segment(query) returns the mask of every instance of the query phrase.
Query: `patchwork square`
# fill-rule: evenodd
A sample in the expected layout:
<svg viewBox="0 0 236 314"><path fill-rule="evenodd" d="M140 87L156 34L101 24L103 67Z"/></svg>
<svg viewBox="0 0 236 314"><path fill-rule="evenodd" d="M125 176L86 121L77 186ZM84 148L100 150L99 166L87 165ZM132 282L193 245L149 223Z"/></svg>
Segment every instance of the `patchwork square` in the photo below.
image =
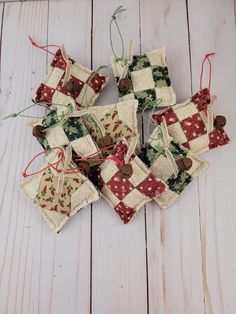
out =
<svg viewBox="0 0 236 314"><path fill-rule="evenodd" d="M200 174L207 166L206 162L199 158L179 144L178 142L171 138L168 134L167 127L162 122L161 126L157 126L144 145L138 155L141 160L147 165L154 175L158 177L166 183L168 187L168 190L160 195L154 198L157 203L163 208L167 208L170 207L182 192L194 178ZM178 166L179 161L186 160L191 164L185 168ZM164 132L167 132L167 133L164 137Z"/></svg>
<svg viewBox="0 0 236 314"><path fill-rule="evenodd" d="M39 208L44 218L54 232L59 232L67 221L80 210L87 205L99 199L99 194L93 183L80 173L68 174L65 175L64 183L61 191L59 192L56 190L59 178L59 176L57 172L49 167L45 169L48 165L46 162L40 173L34 175L29 178L22 181L20 185L22 192L33 201L35 205ZM74 168L76 166L71 164L70 167Z"/></svg>
<svg viewBox="0 0 236 314"><path fill-rule="evenodd" d="M108 157L110 160L102 164L97 172L97 176L92 176L100 190L102 195L106 200L114 209L117 212L123 223L128 223L145 203L150 201L166 190L166 185L148 169L145 165L136 155L132 155L128 161L128 164L132 171L129 176L124 175L122 165L125 165L124 161L128 150L128 142L122 140L117 143L112 152ZM110 169L115 174L111 177L106 175L109 173ZM117 164L117 157L119 160L119 164Z"/></svg>
<svg viewBox="0 0 236 314"><path fill-rule="evenodd" d="M125 57L118 59L114 57L112 59L112 64L113 72L117 82L119 97L120 100L124 100L136 98L139 104L138 111L142 111L152 101L157 102L158 106L162 107L171 106L176 103L176 96L172 87L165 58L165 48L161 48L141 55L134 55L131 62ZM126 79L125 87L121 84L121 80Z"/></svg>
<svg viewBox="0 0 236 314"><path fill-rule="evenodd" d="M102 106L91 107L86 110L87 114L83 116L83 121L92 137L97 144L104 136L108 135L112 138L112 143L116 143L123 138L129 140L139 134L137 127L137 106L138 104L136 100L129 100L110 105Z"/></svg>
<svg viewBox="0 0 236 314"><path fill-rule="evenodd" d="M170 136L194 153L198 154L222 145L228 144L230 140L223 127L222 122L217 123L217 119L220 119L225 125L225 118L221 116L215 116L213 112L213 103L216 97L214 96L210 99L210 94L208 89L204 89L195 94L184 102L180 104L175 105L170 108L154 113L152 117L154 122L159 124L165 119Z"/></svg>
<svg viewBox="0 0 236 314"><path fill-rule="evenodd" d="M76 116L76 112L66 115L58 115L57 110L53 109L40 120L33 126L33 134L38 127L42 127L44 133L41 138L40 134L35 134L39 142L43 147L45 149L61 146L66 146L69 144L71 145L75 153L81 157L84 157L90 154L95 153L98 149L97 145L94 142L87 129L79 112L77 112L79 116Z"/></svg>
<svg viewBox="0 0 236 314"><path fill-rule="evenodd" d="M36 96L35 101L39 103L46 103L49 107L52 105L57 108L59 104L66 103L71 100L74 100L77 108L92 106L99 95L107 84L108 80L108 77L100 73L84 67L69 57L66 53L62 45L61 48L57 51L53 60L52 60L50 69L48 74L44 81L42 82L36 92ZM61 102L57 102L59 98Z"/></svg>

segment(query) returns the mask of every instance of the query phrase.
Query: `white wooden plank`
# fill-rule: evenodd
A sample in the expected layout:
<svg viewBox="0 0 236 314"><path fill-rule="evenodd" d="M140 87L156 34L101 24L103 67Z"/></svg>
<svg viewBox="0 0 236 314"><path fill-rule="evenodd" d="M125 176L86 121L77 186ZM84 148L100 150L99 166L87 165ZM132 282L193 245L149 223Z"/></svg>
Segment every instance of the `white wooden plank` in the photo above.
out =
<svg viewBox="0 0 236 314"><path fill-rule="evenodd" d="M40 313L48 313L46 312L61 314L68 313L88 313L90 304L90 222L91 208L89 205L76 215L60 233L50 244L49 247L42 246L42 261L41 272L43 280L40 291L42 300L46 301L50 306L45 307L43 301L41 304ZM64 43L67 53L83 65L90 67L90 38L91 16L91 9L89 1L77 1L73 0L68 6L66 1L50 1L49 8L48 42L52 44L59 44ZM46 243L49 235L45 232L42 236L42 241ZM53 253L49 254L50 250Z"/></svg>
<svg viewBox="0 0 236 314"><path fill-rule="evenodd" d="M149 313L203 313L203 297L200 242L198 195L197 181L195 180L182 194L174 205L170 208L166 210L160 210L157 204L153 203L147 206L146 212L147 218L147 241L148 263L149 295ZM177 100L182 101L191 94L191 89L187 20L185 1L156 1L151 4L146 1L141 1L141 43L142 53L162 46L166 46L167 60L168 64L173 86L177 95ZM148 124L147 119L144 126L145 136L147 138ZM155 24L149 22L155 20Z"/></svg>
<svg viewBox="0 0 236 314"><path fill-rule="evenodd" d="M18 187L23 167L28 162L38 146L36 142L32 137L30 129L26 127L27 119L5 120L1 126L1 133L5 135L1 137L1 162L0 167L2 176L0 187L0 236L1 240L0 251L0 313L38 313L40 264L41 230L41 217L31 202L21 196ZM11 3L5 4L2 37L1 64L1 114L5 115L29 105L33 89L40 77L45 74L45 55L35 54L28 42L27 34L31 34L41 40L47 35L47 2L42 2L21 3ZM35 108L32 112L36 115L42 112L41 108Z"/></svg>
<svg viewBox="0 0 236 314"><path fill-rule="evenodd" d="M107 205L102 200L93 206L93 220L92 275L92 314L99 314L101 313L106 314L114 313L115 314L137 313L143 314L147 312L147 297L146 274L145 250L144 210L142 208L139 213L131 223L127 225L123 225L116 213ZM109 23L112 12L121 4L119 0L111 1L103 1L94 1L94 19L93 42L93 57L94 69L103 64L110 65L110 59L112 55L109 42ZM127 11L119 15L119 24L123 34L126 47L130 39L134 39L135 49L135 53L139 52L139 1L134 0L125 2ZM99 101L100 104L106 104L117 102L117 92L113 76L109 68L109 73L111 76L111 81L108 87ZM115 40L119 48L117 36ZM104 10L104 14L100 13Z"/></svg>
<svg viewBox="0 0 236 314"><path fill-rule="evenodd" d="M193 74L194 90L199 90L199 77L202 58L206 52L214 51L218 54L212 58L213 66L212 93L217 95L218 101L216 108L217 113L225 114L228 119L228 123L226 129L229 133L233 142L229 145L204 154L204 157L209 161L210 166L207 172L201 178L199 183L200 189L201 238L205 297L206 313L235 313L236 308L235 291L236 293L235 270L236 261L235 240L236 235L235 222L236 217L235 206L235 199L233 189L236 172L236 166L234 154L236 148L235 143L235 138L236 132L233 119L235 115L235 104L234 106L236 76L235 71L236 66L235 53L236 48L235 29L234 1L225 1L211 0L206 2L202 0L197 2L189 1L189 14L190 24L191 46L193 65ZM199 8L201 8L201 18L199 21ZM205 82L208 80L205 75Z"/></svg>

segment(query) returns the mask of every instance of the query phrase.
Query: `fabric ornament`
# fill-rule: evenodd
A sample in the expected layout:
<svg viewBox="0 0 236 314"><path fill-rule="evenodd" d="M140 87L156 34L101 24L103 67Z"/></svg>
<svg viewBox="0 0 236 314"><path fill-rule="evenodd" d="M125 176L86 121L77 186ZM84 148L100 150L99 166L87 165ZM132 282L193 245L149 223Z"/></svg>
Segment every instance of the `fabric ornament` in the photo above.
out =
<svg viewBox="0 0 236 314"><path fill-rule="evenodd" d="M98 148L94 142L90 134L83 121L82 115L86 113L85 111L79 111L69 112L66 114L58 115L57 111L56 109L52 109L40 120L34 124L33 129L33 135L37 138L39 142L43 147L45 149L61 146L66 147L69 143L73 150L73 155L78 155L83 157L96 152Z"/></svg>
<svg viewBox="0 0 236 314"><path fill-rule="evenodd" d="M80 173L78 169L71 161L71 151L68 146L67 150L65 152L65 159L59 159L58 149L60 153L65 151L61 148L57 148L57 154L54 153L50 154L50 160L46 162L40 170L34 174L27 174L25 169L23 174L25 177L30 176L29 178L23 180L20 184L21 191L34 202L34 203L40 210L44 218L54 232L59 232L67 221L81 209L91 203L98 200L100 196L96 188L90 180Z"/></svg>
<svg viewBox="0 0 236 314"><path fill-rule="evenodd" d="M75 101L77 108L92 106L99 95L107 84L109 78L98 71L105 66L101 66L97 71L93 71L76 62L67 55L62 44L55 54L52 53L45 48L50 46L40 46L37 44L30 38L32 44L52 54L54 57L51 63L51 66L48 74L37 90L35 101L38 103L46 103L49 107L52 105L56 106L69 103L72 99Z"/></svg>
<svg viewBox="0 0 236 314"><path fill-rule="evenodd" d="M215 115L213 111L214 103L216 99L216 96L211 97L210 94L211 70L211 64L209 56L213 54L207 54L203 62L200 85L200 91L195 94L184 102L179 104L177 104L170 108L154 113L152 117L155 123L160 123L165 119L170 136L185 147L189 149L194 153L198 154L209 150L219 146L222 146L229 143L229 138L223 128L226 123L226 120L224 116ZM202 77L204 62L208 60L210 66L209 87L202 90Z"/></svg>
<svg viewBox="0 0 236 314"><path fill-rule="evenodd" d="M87 109L88 114L83 116L83 121L92 137L99 147L104 147L117 142L123 138L129 140L139 134L137 126L137 108L138 104L137 100L130 100L110 105L91 107Z"/></svg>
<svg viewBox="0 0 236 314"><path fill-rule="evenodd" d="M112 52L113 52L112 63L113 72L117 83L119 98L119 100L138 99L138 111L144 111L144 110L157 107L170 106L176 104L176 96L171 84L171 81L169 77L168 68L166 62L166 57L165 48L156 49L141 55L133 55L133 42L129 41L128 53L126 57L124 54L124 44L120 29L117 20L117 14L126 10L121 5L113 12L110 23L110 41ZM116 27L120 38L122 49L121 55L117 55L114 49L112 34L112 27L113 23Z"/></svg>
<svg viewBox="0 0 236 314"><path fill-rule="evenodd" d="M155 104L159 107L175 105L176 101L176 96L171 84L171 83L166 62L166 57L165 48L160 48L141 55L132 55L132 51L127 57L120 58L112 57L112 65L113 71L117 84L119 96L119 100L137 99L139 104L138 111L141 111L149 107L149 103Z"/></svg>
<svg viewBox="0 0 236 314"><path fill-rule="evenodd" d="M155 198L160 207L165 209L171 206L182 192L194 178L198 176L202 171L206 169L208 165L206 161L200 159L169 136L166 124L164 120L159 127L158 125L143 146L138 156L147 166L152 172L156 176L165 182L168 187L168 190Z"/></svg>
<svg viewBox="0 0 236 314"><path fill-rule="evenodd" d="M128 143L124 138L115 145L110 157L116 157L120 162L119 164L112 159L104 161L97 170L96 175L94 174L95 183L101 192L101 194L104 198L117 213L124 224L130 222L144 204L150 201L168 189L164 182L154 175L134 153L135 147L134 142Z"/></svg>

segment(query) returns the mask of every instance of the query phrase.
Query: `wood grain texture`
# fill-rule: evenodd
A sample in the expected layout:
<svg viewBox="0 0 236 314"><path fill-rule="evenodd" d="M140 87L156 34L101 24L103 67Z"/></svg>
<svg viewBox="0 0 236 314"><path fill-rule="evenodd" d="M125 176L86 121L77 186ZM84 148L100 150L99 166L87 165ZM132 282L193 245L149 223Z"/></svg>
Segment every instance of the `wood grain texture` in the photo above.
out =
<svg viewBox="0 0 236 314"><path fill-rule="evenodd" d="M146 274L144 214L143 208L129 225L123 225L115 211L103 202L105 201L100 201L93 205L93 236L92 263L93 267L92 280L92 313L97 314L108 314L114 311L121 314L130 313L143 314L147 312L147 297ZM112 53L109 42L109 25L110 17L115 9L121 4L119 0L112 1L100 0L94 1L93 14L93 65L95 69L102 64L110 65L110 61ZM124 34L124 40L126 48L130 39L134 39L135 53L139 52L139 1L135 0L131 0L125 4L127 11L119 15L119 24ZM110 84L104 92L104 96L99 99L99 104L109 104L117 102L117 94L114 79L112 78ZM120 49L120 44L117 39L116 30L114 27L114 38L116 43L116 47ZM101 14L102 9L106 7L106 14ZM108 71L112 76L111 69Z"/></svg>
<svg viewBox="0 0 236 314"><path fill-rule="evenodd" d="M144 52L165 45L167 49L167 61L178 101L182 101L199 89L199 78L201 62L206 52L214 50L212 91L218 98L216 112L225 114L228 119L227 130L233 142L229 145L202 155L210 164L209 169L193 182L170 209L162 212L154 202L146 206L129 225L124 226L115 212L102 200L85 208L73 218L59 234L53 234L33 204L21 195L18 188L22 170L34 154L42 150L33 138L26 119L0 121L1 138L0 146L0 314L62 314L66 313L93 314L148 314L217 313L234 314L236 310L236 274L235 225L236 215L234 201L234 178L236 174L235 145L236 130L233 121L235 110L236 58L235 0L186 1L170 0L130 0L125 3L126 11L119 15L119 21L126 47L130 39L134 39L135 53ZM0 113L1 117L27 106L37 87L46 74L50 56L30 45L27 38L29 33L38 43L65 44L68 53L82 64L95 69L104 64L110 67L103 71L111 76L110 82L97 102L98 106L117 102L117 92L110 65L109 20L112 13L121 3L117 0L50 0L46 1L32 1L0 3L1 45L1 78ZM148 113L142 118L139 114L139 124L142 140L148 136ZM42 107L34 107L29 113L37 116L43 113ZM117 38L115 45L118 50L120 46Z"/></svg>

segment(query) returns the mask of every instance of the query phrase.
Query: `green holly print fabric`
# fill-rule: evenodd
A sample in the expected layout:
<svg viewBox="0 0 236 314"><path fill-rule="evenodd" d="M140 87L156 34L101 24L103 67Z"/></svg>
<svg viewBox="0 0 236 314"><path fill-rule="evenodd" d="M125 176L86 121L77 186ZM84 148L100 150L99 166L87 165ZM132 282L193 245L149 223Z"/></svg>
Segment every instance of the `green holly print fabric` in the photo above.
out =
<svg viewBox="0 0 236 314"><path fill-rule="evenodd" d="M160 48L141 55L134 55L127 69L127 59L125 58L121 59L113 58L112 63L113 70L118 87L119 100L132 99L137 99L139 103L138 111L142 111L144 108L150 110L151 106L147 106L151 103L152 106L165 107L174 105L176 102L176 96L172 87L165 58L165 48ZM119 82L121 78L129 79L131 83L131 87L125 91L119 89Z"/></svg>
<svg viewBox="0 0 236 314"><path fill-rule="evenodd" d="M147 142L142 148L138 156L148 167L151 167L157 160L160 155L162 155L166 157L164 148L162 138L161 132L160 131L155 139L155 145L153 146ZM188 184L192 181L192 177L188 173L184 171L179 171L176 178L174 174L170 176L166 182L170 190L174 191L178 194L180 194ZM169 145L169 149L173 156L175 160L177 160L183 157L187 156L187 151L182 148L176 141L172 140ZM161 163L158 167L162 167Z"/></svg>
<svg viewBox="0 0 236 314"><path fill-rule="evenodd" d="M62 125L64 131L67 137L69 142L85 136L89 134L89 133L85 125L81 116L77 117L71 117L66 120L65 121ZM59 125L61 120L65 119L63 115L61 117L57 115L57 111L55 110L51 110L48 114L44 116L42 120L42 124L46 130L55 127ZM48 149L51 147L50 146L46 138L37 138L37 139L44 149Z"/></svg>
<svg viewBox="0 0 236 314"><path fill-rule="evenodd" d="M35 198L35 203L39 206L45 210L52 211L65 215L69 215L71 210L71 195L79 188L82 183L80 179L76 178L72 178L66 177L64 181L62 192L58 195L56 192L56 188L58 181L58 176L54 176L50 168L43 171L37 196Z"/></svg>
<svg viewBox="0 0 236 314"><path fill-rule="evenodd" d="M192 178L187 172L183 171L179 171L176 177L173 174L166 182L166 183L171 191L173 191L177 193L178 194L180 194L185 188L192 180Z"/></svg>

